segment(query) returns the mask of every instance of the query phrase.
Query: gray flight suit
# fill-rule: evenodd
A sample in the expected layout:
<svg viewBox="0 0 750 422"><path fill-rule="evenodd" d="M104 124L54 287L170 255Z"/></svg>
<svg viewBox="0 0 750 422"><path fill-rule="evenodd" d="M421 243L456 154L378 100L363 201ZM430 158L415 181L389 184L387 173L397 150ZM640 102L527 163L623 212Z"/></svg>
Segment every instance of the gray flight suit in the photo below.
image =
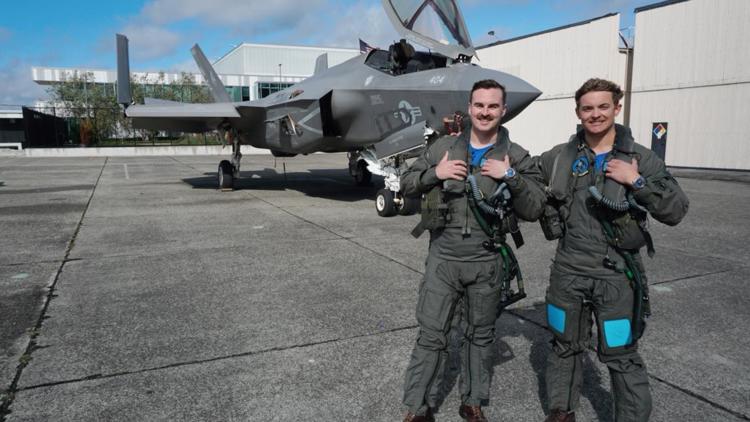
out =
<svg viewBox="0 0 750 422"><path fill-rule="evenodd" d="M448 150L450 160L459 159L469 163L468 152L470 127L457 137L445 136L434 140L402 176L402 193L415 198L434 189L442 189L449 219L443 228L431 228L430 243L424 278L420 287L416 315L419 326L419 332L405 376L404 403L413 414L423 414L428 408L435 408L444 389L445 366L448 359L449 332L459 299L464 299L463 318L467 326L461 354L462 366L460 389L463 403L470 405L484 405L488 403L494 353L496 311L500 300L503 267L498 254L481 246L488 238L476 221L469 206L464 181L451 180L443 182L437 178L435 168ZM501 127L496 144L485 153L484 157L503 160L506 153L517 174L508 180L498 181L486 176L481 176L479 167L472 170L484 195L491 195L503 181L507 183L512 194L514 211L518 217L529 221L537 219L544 206L545 195L538 183L538 169L526 150L510 141L507 130Z"/></svg>
<svg viewBox="0 0 750 422"><path fill-rule="evenodd" d="M568 190L560 201L553 201L563 222L564 232L558 243L555 259L551 267L550 284L546 294L548 324L554 336L552 350L548 357L546 380L550 408L573 411L578 407L582 378L582 353L589 346L592 333L593 315L596 319L598 336L597 352L599 360L607 365L610 373L615 409L615 421L648 421L652 406L646 367L637 350L637 338L633 339L631 327L633 319L634 289L623 271L625 267L624 259L607 241L589 190L592 184L602 191L605 179L604 173L594 169L594 153L585 143L582 131L568 141L576 144L577 154L574 162L561 162L558 156L562 157L567 144L559 145L537 158L544 184L550 193L550 178L564 175L568 181ZM634 199L657 220L671 226L679 223L688 211L688 199L657 156L639 144L635 144L633 157L637 159L639 171L647 182L644 188L632 192ZM630 129L616 124L616 148L623 139L632 138ZM638 251L631 252L645 282L644 267ZM611 262L608 269L604 264L606 257ZM613 155L611 151L605 160L610 160Z"/></svg>

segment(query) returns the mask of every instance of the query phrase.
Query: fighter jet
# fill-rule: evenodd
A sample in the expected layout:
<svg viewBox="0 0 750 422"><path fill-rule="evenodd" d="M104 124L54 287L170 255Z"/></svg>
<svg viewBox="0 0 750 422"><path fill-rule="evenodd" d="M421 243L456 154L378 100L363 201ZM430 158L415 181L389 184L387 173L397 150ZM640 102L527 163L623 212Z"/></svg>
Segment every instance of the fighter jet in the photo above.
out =
<svg viewBox="0 0 750 422"><path fill-rule="evenodd" d="M385 186L377 192L375 206L380 216L407 215L417 212L418 202L399 195L400 177L407 159L417 155L431 133L444 131L444 118L467 110L471 86L478 80L495 79L506 87L508 111L503 121L512 119L542 93L536 88L515 76L481 67L471 62L476 54L456 0L381 0L387 15L402 38L387 49L376 49L328 69L326 55L319 56L313 76L258 101L231 102L218 76L196 44L191 50L215 102L210 104L190 104L147 99L143 105L132 105L129 83L128 42L125 36L117 34L118 66L118 100L136 128L190 132L217 131L233 144L232 160L222 160L218 167L218 183L221 190L231 190L234 182L240 175L240 144L269 149L276 156L286 157L317 152L348 152L350 173L358 184L370 184L372 173L384 176ZM417 51L409 41L426 47L428 51Z"/></svg>

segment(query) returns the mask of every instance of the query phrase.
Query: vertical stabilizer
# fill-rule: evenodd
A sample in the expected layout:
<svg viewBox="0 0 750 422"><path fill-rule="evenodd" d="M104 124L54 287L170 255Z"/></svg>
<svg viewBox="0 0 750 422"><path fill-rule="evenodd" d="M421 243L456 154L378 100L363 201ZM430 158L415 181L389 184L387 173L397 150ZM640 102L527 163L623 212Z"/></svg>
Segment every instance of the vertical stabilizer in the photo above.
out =
<svg viewBox="0 0 750 422"><path fill-rule="evenodd" d="M116 34L117 66L117 102L125 107L126 107L132 104L132 99L130 83L129 58L128 45L128 41L127 37L121 34Z"/></svg>
<svg viewBox="0 0 750 422"><path fill-rule="evenodd" d="M200 71L204 79L215 102L220 103L227 103L232 101L218 76L198 45L197 43L191 48L191 52Z"/></svg>
<svg viewBox="0 0 750 422"><path fill-rule="evenodd" d="M323 53L317 58L313 75L318 75L324 71L328 69L328 57L327 53Z"/></svg>

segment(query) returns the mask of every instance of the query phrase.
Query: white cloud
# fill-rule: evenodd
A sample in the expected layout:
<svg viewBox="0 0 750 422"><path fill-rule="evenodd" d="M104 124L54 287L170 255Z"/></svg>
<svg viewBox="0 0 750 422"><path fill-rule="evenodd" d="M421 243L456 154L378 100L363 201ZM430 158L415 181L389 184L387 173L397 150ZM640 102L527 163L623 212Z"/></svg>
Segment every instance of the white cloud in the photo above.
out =
<svg viewBox="0 0 750 422"><path fill-rule="evenodd" d="M300 21L288 37L290 43L300 43L293 41L303 39L308 43L316 45L358 48L358 38L375 47L386 48L399 37L379 3L375 4L371 1L361 1L343 6L339 4L330 4L325 7L337 12L323 11L309 15L305 20ZM325 15L328 19L321 19Z"/></svg>
<svg viewBox="0 0 750 422"><path fill-rule="evenodd" d="M129 41L129 49L131 56L136 59L143 60L158 58L173 52L180 43L181 37L176 33L157 25L145 24L142 25L131 23L119 31L128 37Z"/></svg>
<svg viewBox="0 0 750 422"><path fill-rule="evenodd" d="M0 104L17 105L33 105L37 99L47 98L46 90L41 86L34 82L31 73L31 64L19 59L10 59L0 70Z"/></svg>
<svg viewBox="0 0 750 422"><path fill-rule="evenodd" d="M195 20L204 24L213 25L221 25L234 32L242 34L256 33L272 28L276 30L284 30L300 21L326 4L326 0L308 0L302 4L297 0L246 0L242 1L230 0L153 0L144 6L139 17L155 23L164 24L186 20Z"/></svg>
<svg viewBox="0 0 750 422"><path fill-rule="evenodd" d="M194 60L192 58L173 64L169 68L165 70L169 72L180 73L180 72L195 73L196 74L200 72Z"/></svg>

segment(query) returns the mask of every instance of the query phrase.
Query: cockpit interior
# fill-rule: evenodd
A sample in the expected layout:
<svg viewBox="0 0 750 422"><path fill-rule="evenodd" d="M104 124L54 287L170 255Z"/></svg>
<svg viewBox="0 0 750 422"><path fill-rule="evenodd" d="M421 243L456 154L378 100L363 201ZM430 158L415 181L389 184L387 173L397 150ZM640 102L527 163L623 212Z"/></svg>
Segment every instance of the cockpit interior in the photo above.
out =
<svg viewBox="0 0 750 422"><path fill-rule="evenodd" d="M404 39L401 40L391 45L388 50L373 49L366 58L365 63L369 66L395 76L405 74L413 73L426 70L446 67L448 62L448 58L440 54L429 52L416 51L414 47Z"/></svg>

